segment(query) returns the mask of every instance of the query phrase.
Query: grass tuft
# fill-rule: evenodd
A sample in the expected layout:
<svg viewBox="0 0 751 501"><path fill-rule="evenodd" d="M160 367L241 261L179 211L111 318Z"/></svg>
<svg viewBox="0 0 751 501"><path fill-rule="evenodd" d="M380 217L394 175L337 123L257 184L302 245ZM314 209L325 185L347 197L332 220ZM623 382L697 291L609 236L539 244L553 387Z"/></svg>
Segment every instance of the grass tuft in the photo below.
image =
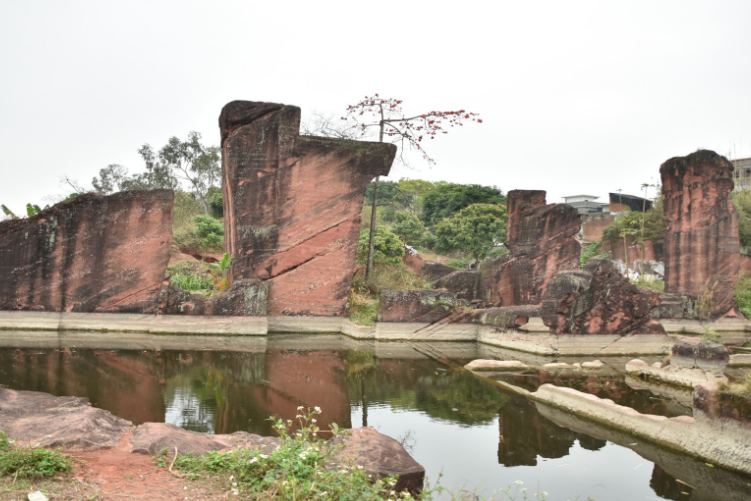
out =
<svg viewBox="0 0 751 501"><path fill-rule="evenodd" d="M28 478L51 477L60 472L68 472L72 470L73 464L71 457L56 450L49 450L41 448L23 447L16 445L4 432L0 431L0 476L12 476L16 478Z"/></svg>

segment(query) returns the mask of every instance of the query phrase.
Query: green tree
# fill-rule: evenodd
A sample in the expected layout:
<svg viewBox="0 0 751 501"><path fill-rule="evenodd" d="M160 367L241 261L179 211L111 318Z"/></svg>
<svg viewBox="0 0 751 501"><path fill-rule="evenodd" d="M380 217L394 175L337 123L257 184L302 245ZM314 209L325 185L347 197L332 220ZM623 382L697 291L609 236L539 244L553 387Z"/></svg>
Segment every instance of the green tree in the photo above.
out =
<svg viewBox="0 0 751 501"><path fill-rule="evenodd" d="M347 122L352 133L350 137L365 137L373 131L378 130L378 141L401 145L399 159L404 162L403 154L405 147L416 150L421 153L424 159L430 163L434 163L422 146L423 139L433 139L440 134L448 134L447 128L462 126L464 121L482 123L477 114L466 110L444 111L434 111L412 116L405 115L402 109L402 100L391 98L382 98L376 94L347 107L347 115L341 119ZM376 177L374 185L370 229L376 228L376 221L378 200L379 178ZM370 280L374 259L374 239L378 232L373 232L369 244L366 272L366 279Z"/></svg>
<svg viewBox="0 0 751 501"><path fill-rule="evenodd" d="M461 210L473 204L485 204L506 205L506 198L498 187L483 186L474 184L466 185L451 183L439 184L433 189L422 195L422 218L426 225L433 225L445 218L452 216Z"/></svg>
<svg viewBox="0 0 751 501"><path fill-rule="evenodd" d="M738 213L739 221L739 231L740 243L742 247L746 247L751 246L751 190L740 190L731 192L731 199Z"/></svg>
<svg viewBox="0 0 751 501"><path fill-rule="evenodd" d="M404 253L404 248L402 243L398 237L392 231L382 226L376 228L373 240L373 260L375 264L390 266L394 266L399 264ZM360 236L357 251L357 260L358 264L365 264L368 260L368 254L370 239L370 230L364 230Z"/></svg>
<svg viewBox="0 0 751 501"><path fill-rule="evenodd" d="M212 188L216 188L220 184L221 172L219 148L215 146L207 147L200 143L201 135L196 132L190 132L187 141L182 141L175 137L170 138L167 144L157 152L148 144L144 144L138 151L144 162L147 171L131 175L123 165L111 164L99 171L99 176L92 179L92 184L98 193L103 194L126 190L178 189L183 182L187 182L190 190L201 203L205 214L210 214L209 204L212 200L210 194Z"/></svg>
<svg viewBox="0 0 751 501"><path fill-rule="evenodd" d="M167 144L159 151L159 157L161 164L171 171L173 175L188 182L197 197L201 201L204 208L205 214L209 214L209 204L210 200L208 196L209 189L217 185L221 178L221 172L219 150L216 146L206 147L200 143L201 135L193 130L188 136L188 140L183 142L176 137L170 138Z"/></svg>
<svg viewBox="0 0 751 501"><path fill-rule="evenodd" d="M436 242L436 249L446 252L454 250L462 250L470 253L478 262L484 258L497 241L504 239L507 220L507 212L505 207L497 204L472 204L458 212L454 215L441 221L435 226Z"/></svg>
<svg viewBox="0 0 751 501"><path fill-rule="evenodd" d="M403 243L410 245L416 245L420 242L425 229L424 225L417 217L410 213L404 212L397 212L394 219L395 223L392 228L392 231L401 239Z"/></svg>

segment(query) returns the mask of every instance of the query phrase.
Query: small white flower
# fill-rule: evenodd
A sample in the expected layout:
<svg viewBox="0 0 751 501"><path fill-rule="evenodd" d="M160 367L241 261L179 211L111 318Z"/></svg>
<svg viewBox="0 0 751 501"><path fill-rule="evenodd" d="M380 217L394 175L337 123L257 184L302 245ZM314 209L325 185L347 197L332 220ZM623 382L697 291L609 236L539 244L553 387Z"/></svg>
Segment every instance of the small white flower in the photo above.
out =
<svg viewBox="0 0 751 501"><path fill-rule="evenodd" d="M522 485L523 483L523 481L519 480L518 480L514 482L517 485Z"/></svg>
<svg viewBox="0 0 751 501"><path fill-rule="evenodd" d="M235 483L234 481L232 484L233 487L236 487L237 485L236 481Z"/></svg>
<svg viewBox="0 0 751 501"><path fill-rule="evenodd" d="M299 406L298 405L297 410L303 410L303 406Z"/></svg>
<svg viewBox="0 0 751 501"><path fill-rule="evenodd" d="M526 493L527 489L528 488L522 488L521 491L522 493Z"/></svg>
<svg viewBox="0 0 751 501"><path fill-rule="evenodd" d="M549 494L545 491L541 491L541 495L546 496Z"/></svg>
<svg viewBox="0 0 751 501"><path fill-rule="evenodd" d="M320 413L321 412L321 408L319 406L315 406L314 408L316 412Z"/></svg>

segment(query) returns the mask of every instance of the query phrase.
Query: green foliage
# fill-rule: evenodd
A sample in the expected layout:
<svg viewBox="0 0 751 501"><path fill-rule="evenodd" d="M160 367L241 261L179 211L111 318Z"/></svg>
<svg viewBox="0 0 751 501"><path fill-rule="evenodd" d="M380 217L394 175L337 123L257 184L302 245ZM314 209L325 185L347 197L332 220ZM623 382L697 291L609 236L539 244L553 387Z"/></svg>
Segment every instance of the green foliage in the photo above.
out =
<svg viewBox="0 0 751 501"><path fill-rule="evenodd" d="M298 432L292 432L293 420L271 419L283 443L275 450L255 449L240 449L222 452L210 452L201 456L178 456L174 464L175 468L187 474L190 478L217 477L226 479L227 489L237 496L253 499L270 499L302 501L323 499L381 501L387 497L397 481L392 477L371 481L364 468L353 464L343 464L336 456L337 449L326 445L316 434L319 430L316 424L316 416L320 414L320 408L308 409L298 408ZM338 432L338 428L332 426L332 431ZM401 495L396 493L398 497L410 497Z"/></svg>
<svg viewBox="0 0 751 501"><path fill-rule="evenodd" d="M433 225L445 218L450 217L461 210L473 204L485 204L506 205L506 198L498 187L492 187L477 185L466 185L451 183L436 183L434 188L422 195L422 218L426 225Z"/></svg>
<svg viewBox="0 0 751 501"><path fill-rule="evenodd" d="M59 452L40 448L22 447L16 445L0 430L0 476L11 476L19 478L40 477L50 477L59 472L67 472L73 469L72 457Z"/></svg>
<svg viewBox="0 0 751 501"><path fill-rule="evenodd" d="M233 259L229 253L225 253L219 262L205 264L209 269L213 271L214 275L214 284L218 286L221 291L223 291L227 288L229 284L227 275L229 267Z"/></svg>
<svg viewBox="0 0 751 501"><path fill-rule="evenodd" d="M193 220L195 216L203 214L201 203L197 200L193 194L182 190L177 190L174 192L173 215L173 232L188 226L190 232L194 232L195 226Z"/></svg>
<svg viewBox="0 0 751 501"><path fill-rule="evenodd" d="M437 240L435 249L444 252L448 252L458 250L468 252L478 261L484 258L497 241L505 239L505 232L507 220L507 212L504 206L492 204L473 204L461 210L451 217L443 219L434 228Z"/></svg>
<svg viewBox="0 0 751 501"><path fill-rule="evenodd" d="M201 264L196 262L184 262L168 267L167 271L170 275L170 284L176 286L183 290L195 293L207 294L211 292L214 284L214 280L211 275L201 268Z"/></svg>
<svg viewBox="0 0 751 501"><path fill-rule="evenodd" d="M394 189L398 183L391 181L384 181L380 180L378 184L378 205L380 206L389 204L395 201L395 199L399 196L398 192ZM365 195L365 203L372 206L375 181L372 181L367 187Z"/></svg>
<svg viewBox="0 0 751 501"><path fill-rule="evenodd" d="M374 264L383 265L397 265L401 262L401 258L404 254L404 248L402 243L394 233L385 227L380 226L376 228L376 232L374 238L374 254L373 258ZM365 230L361 232L357 250L357 260L358 264L365 264L367 259L370 233L370 230Z"/></svg>
<svg viewBox="0 0 751 501"><path fill-rule="evenodd" d="M625 235L636 235L635 241L640 242L648 240L654 242L661 241L668 225L668 221L663 212L662 198L658 197L651 208L645 213L633 211L626 212L624 216L618 219L603 230L603 236L602 241L618 242ZM642 236L642 222L644 226L644 232Z"/></svg>
<svg viewBox="0 0 751 501"><path fill-rule="evenodd" d="M415 216L409 213L403 212L396 212L394 219L395 223L392 227L392 231L406 244L411 246L418 245L421 241L425 228L422 222Z"/></svg>
<svg viewBox="0 0 751 501"><path fill-rule="evenodd" d="M371 281L366 281L362 275L356 275L353 279L349 303L349 312L351 321L360 325L373 326L379 309L379 295L381 290L405 290L429 288L429 283L423 278L407 267L400 261L398 265L393 266L375 265L371 277Z"/></svg>
<svg viewBox="0 0 751 501"><path fill-rule="evenodd" d="M734 298L737 305L742 314L748 319L751 319L751 276L741 276L736 284L734 291Z"/></svg>
<svg viewBox="0 0 751 501"><path fill-rule="evenodd" d="M190 132L187 141L181 141L176 137L170 138L167 144L157 152L148 144L144 144L138 151L144 162L146 168L145 172L130 175L124 165L112 164L99 171L99 176L92 179L92 185L99 194L108 194L116 191L164 189L178 190L182 181L186 181L192 193L201 203L204 214L209 214L209 190L219 184L221 173L219 158L219 148L215 146L207 147L200 143L201 135L196 132Z"/></svg>
<svg viewBox="0 0 751 501"><path fill-rule="evenodd" d="M42 210L39 205L27 203L26 206L27 215L28 217L32 217L42 212L43 208ZM50 208L48 204L44 209Z"/></svg>
<svg viewBox="0 0 751 501"><path fill-rule="evenodd" d="M224 240L224 227L222 222L208 215L198 215L193 218L196 227L194 233L200 240L201 245L206 248L213 248L217 249L222 247Z"/></svg>
<svg viewBox="0 0 751 501"><path fill-rule="evenodd" d="M580 256L580 268L584 268L585 264L590 258L599 256L600 251L602 242L598 241L596 242L592 242L587 244L582 248Z"/></svg>
<svg viewBox="0 0 751 501"><path fill-rule="evenodd" d="M738 213L739 221L739 234L741 246L746 247L751 246L751 190L739 190L731 192L731 199Z"/></svg>
<svg viewBox="0 0 751 501"><path fill-rule="evenodd" d="M0 205L0 210L1 208L4 214L4 215L13 219L17 219L18 217L5 205Z"/></svg>
<svg viewBox="0 0 751 501"><path fill-rule="evenodd" d="M639 276L638 279L631 281L638 287L644 287L653 289L659 292L664 292L665 284L663 280L653 280L649 279Z"/></svg>
<svg viewBox="0 0 751 501"><path fill-rule="evenodd" d="M223 219L223 197L221 189L213 187L209 191L209 198L210 214L214 217L218 219Z"/></svg>

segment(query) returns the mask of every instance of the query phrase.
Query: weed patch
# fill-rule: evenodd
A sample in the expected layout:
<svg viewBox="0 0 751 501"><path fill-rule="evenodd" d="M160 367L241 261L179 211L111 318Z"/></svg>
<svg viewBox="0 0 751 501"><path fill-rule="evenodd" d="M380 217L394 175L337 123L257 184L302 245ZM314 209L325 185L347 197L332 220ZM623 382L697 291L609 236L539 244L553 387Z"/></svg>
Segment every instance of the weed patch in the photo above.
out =
<svg viewBox="0 0 751 501"><path fill-rule="evenodd" d="M57 473L70 471L73 467L72 458L60 452L39 448L24 447L18 446L4 433L0 431L0 476L11 476L19 478L52 477Z"/></svg>

